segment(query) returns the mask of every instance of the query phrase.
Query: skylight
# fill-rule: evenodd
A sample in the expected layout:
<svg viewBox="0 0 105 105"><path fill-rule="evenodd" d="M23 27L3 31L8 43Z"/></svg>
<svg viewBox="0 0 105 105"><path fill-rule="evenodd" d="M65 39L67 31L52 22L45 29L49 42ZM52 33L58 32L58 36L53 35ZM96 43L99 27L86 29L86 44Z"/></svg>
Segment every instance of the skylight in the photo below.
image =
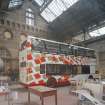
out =
<svg viewBox="0 0 105 105"><path fill-rule="evenodd" d="M96 30L89 33L92 37L101 36L99 35L104 35L105 33L105 27L101 27L103 28L100 28Z"/></svg>
<svg viewBox="0 0 105 105"><path fill-rule="evenodd" d="M12 8L16 7L20 5L22 5L23 1L24 0L11 0L9 4L9 7L7 8Z"/></svg>
<svg viewBox="0 0 105 105"><path fill-rule="evenodd" d="M71 6L77 2L78 1L80 0L54 0L47 6L49 7L45 7L47 8L41 13L42 17L46 18L44 19L47 20L49 22L51 22L55 19L65 11ZM40 1L42 0L38 0Z"/></svg>
<svg viewBox="0 0 105 105"><path fill-rule="evenodd" d="M44 0L34 0L37 4L41 6L44 2Z"/></svg>

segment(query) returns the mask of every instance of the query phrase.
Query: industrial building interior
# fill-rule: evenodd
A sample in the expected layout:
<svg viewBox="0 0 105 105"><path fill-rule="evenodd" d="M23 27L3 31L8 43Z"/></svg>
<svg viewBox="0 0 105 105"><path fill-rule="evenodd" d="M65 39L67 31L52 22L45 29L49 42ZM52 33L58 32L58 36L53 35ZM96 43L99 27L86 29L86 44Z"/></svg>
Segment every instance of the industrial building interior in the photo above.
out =
<svg viewBox="0 0 105 105"><path fill-rule="evenodd" d="M19 104L22 105L59 105L105 105L105 0L0 0L0 105L15 105Z"/></svg>

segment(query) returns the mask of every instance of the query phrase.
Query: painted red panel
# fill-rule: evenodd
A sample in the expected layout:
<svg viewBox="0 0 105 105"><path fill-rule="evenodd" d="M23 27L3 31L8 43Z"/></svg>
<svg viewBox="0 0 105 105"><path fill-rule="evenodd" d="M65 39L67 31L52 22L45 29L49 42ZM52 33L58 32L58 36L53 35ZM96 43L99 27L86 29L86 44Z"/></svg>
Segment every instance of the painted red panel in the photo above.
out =
<svg viewBox="0 0 105 105"><path fill-rule="evenodd" d="M41 64L42 63L40 59L38 58L37 58L34 60L36 64Z"/></svg>
<svg viewBox="0 0 105 105"><path fill-rule="evenodd" d="M30 53L28 54L27 55L27 60L32 60L32 54Z"/></svg>
<svg viewBox="0 0 105 105"><path fill-rule="evenodd" d="M32 47L31 43L29 42L27 42L26 45L27 48Z"/></svg>
<svg viewBox="0 0 105 105"><path fill-rule="evenodd" d="M41 77L42 76L38 73L34 75L36 79L40 79Z"/></svg>
<svg viewBox="0 0 105 105"><path fill-rule="evenodd" d="M45 80L41 80L40 79L39 84L44 85L42 84L47 84L43 81Z"/></svg>

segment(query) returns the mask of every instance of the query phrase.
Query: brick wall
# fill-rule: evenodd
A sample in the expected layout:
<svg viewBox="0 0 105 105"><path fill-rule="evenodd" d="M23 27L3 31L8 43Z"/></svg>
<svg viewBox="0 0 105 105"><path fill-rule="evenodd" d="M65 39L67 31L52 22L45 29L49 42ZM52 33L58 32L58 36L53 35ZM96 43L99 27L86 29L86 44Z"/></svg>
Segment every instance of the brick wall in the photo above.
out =
<svg viewBox="0 0 105 105"><path fill-rule="evenodd" d="M52 40L54 39L53 36L53 32L49 29L48 24L44 19L40 16L38 7L33 5L29 0L26 0L21 8L14 10L13 10L6 12L6 16L2 17L0 17L0 47L4 47L8 49L10 51L12 58L11 56L12 64L12 69L17 69L18 67L18 57L19 41L20 41L19 37L21 33L26 33L26 34L34 36L43 38L52 39ZM35 26L30 26L26 25L25 15L26 11L27 8L31 8L33 10L35 18ZM6 30L10 30L12 32L13 36L13 38L8 40L4 39L4 33Z"/></svg>

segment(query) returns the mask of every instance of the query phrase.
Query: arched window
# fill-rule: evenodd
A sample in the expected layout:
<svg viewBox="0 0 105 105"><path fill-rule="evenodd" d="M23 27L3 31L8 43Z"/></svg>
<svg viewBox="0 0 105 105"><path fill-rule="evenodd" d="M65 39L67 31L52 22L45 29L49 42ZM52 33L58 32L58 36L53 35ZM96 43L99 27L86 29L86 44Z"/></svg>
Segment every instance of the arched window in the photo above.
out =
<svg viewBox="0 0 105 105"><path fill-rule="evenodd" d="M33 9L28 8L27 10L26 8L26 24L32 26L34 26L34 14L32 10Z"/></svg>
<svg viewBox="0 0 105 105"><path fill-rule="evenodd" d="M7 74L8 70L8 68L11 68L12 69L11 61L10 57L11 59L11 54L8 49L4 47L0 47L0 74L1 76L3 72L4 73Z"/></svg>

